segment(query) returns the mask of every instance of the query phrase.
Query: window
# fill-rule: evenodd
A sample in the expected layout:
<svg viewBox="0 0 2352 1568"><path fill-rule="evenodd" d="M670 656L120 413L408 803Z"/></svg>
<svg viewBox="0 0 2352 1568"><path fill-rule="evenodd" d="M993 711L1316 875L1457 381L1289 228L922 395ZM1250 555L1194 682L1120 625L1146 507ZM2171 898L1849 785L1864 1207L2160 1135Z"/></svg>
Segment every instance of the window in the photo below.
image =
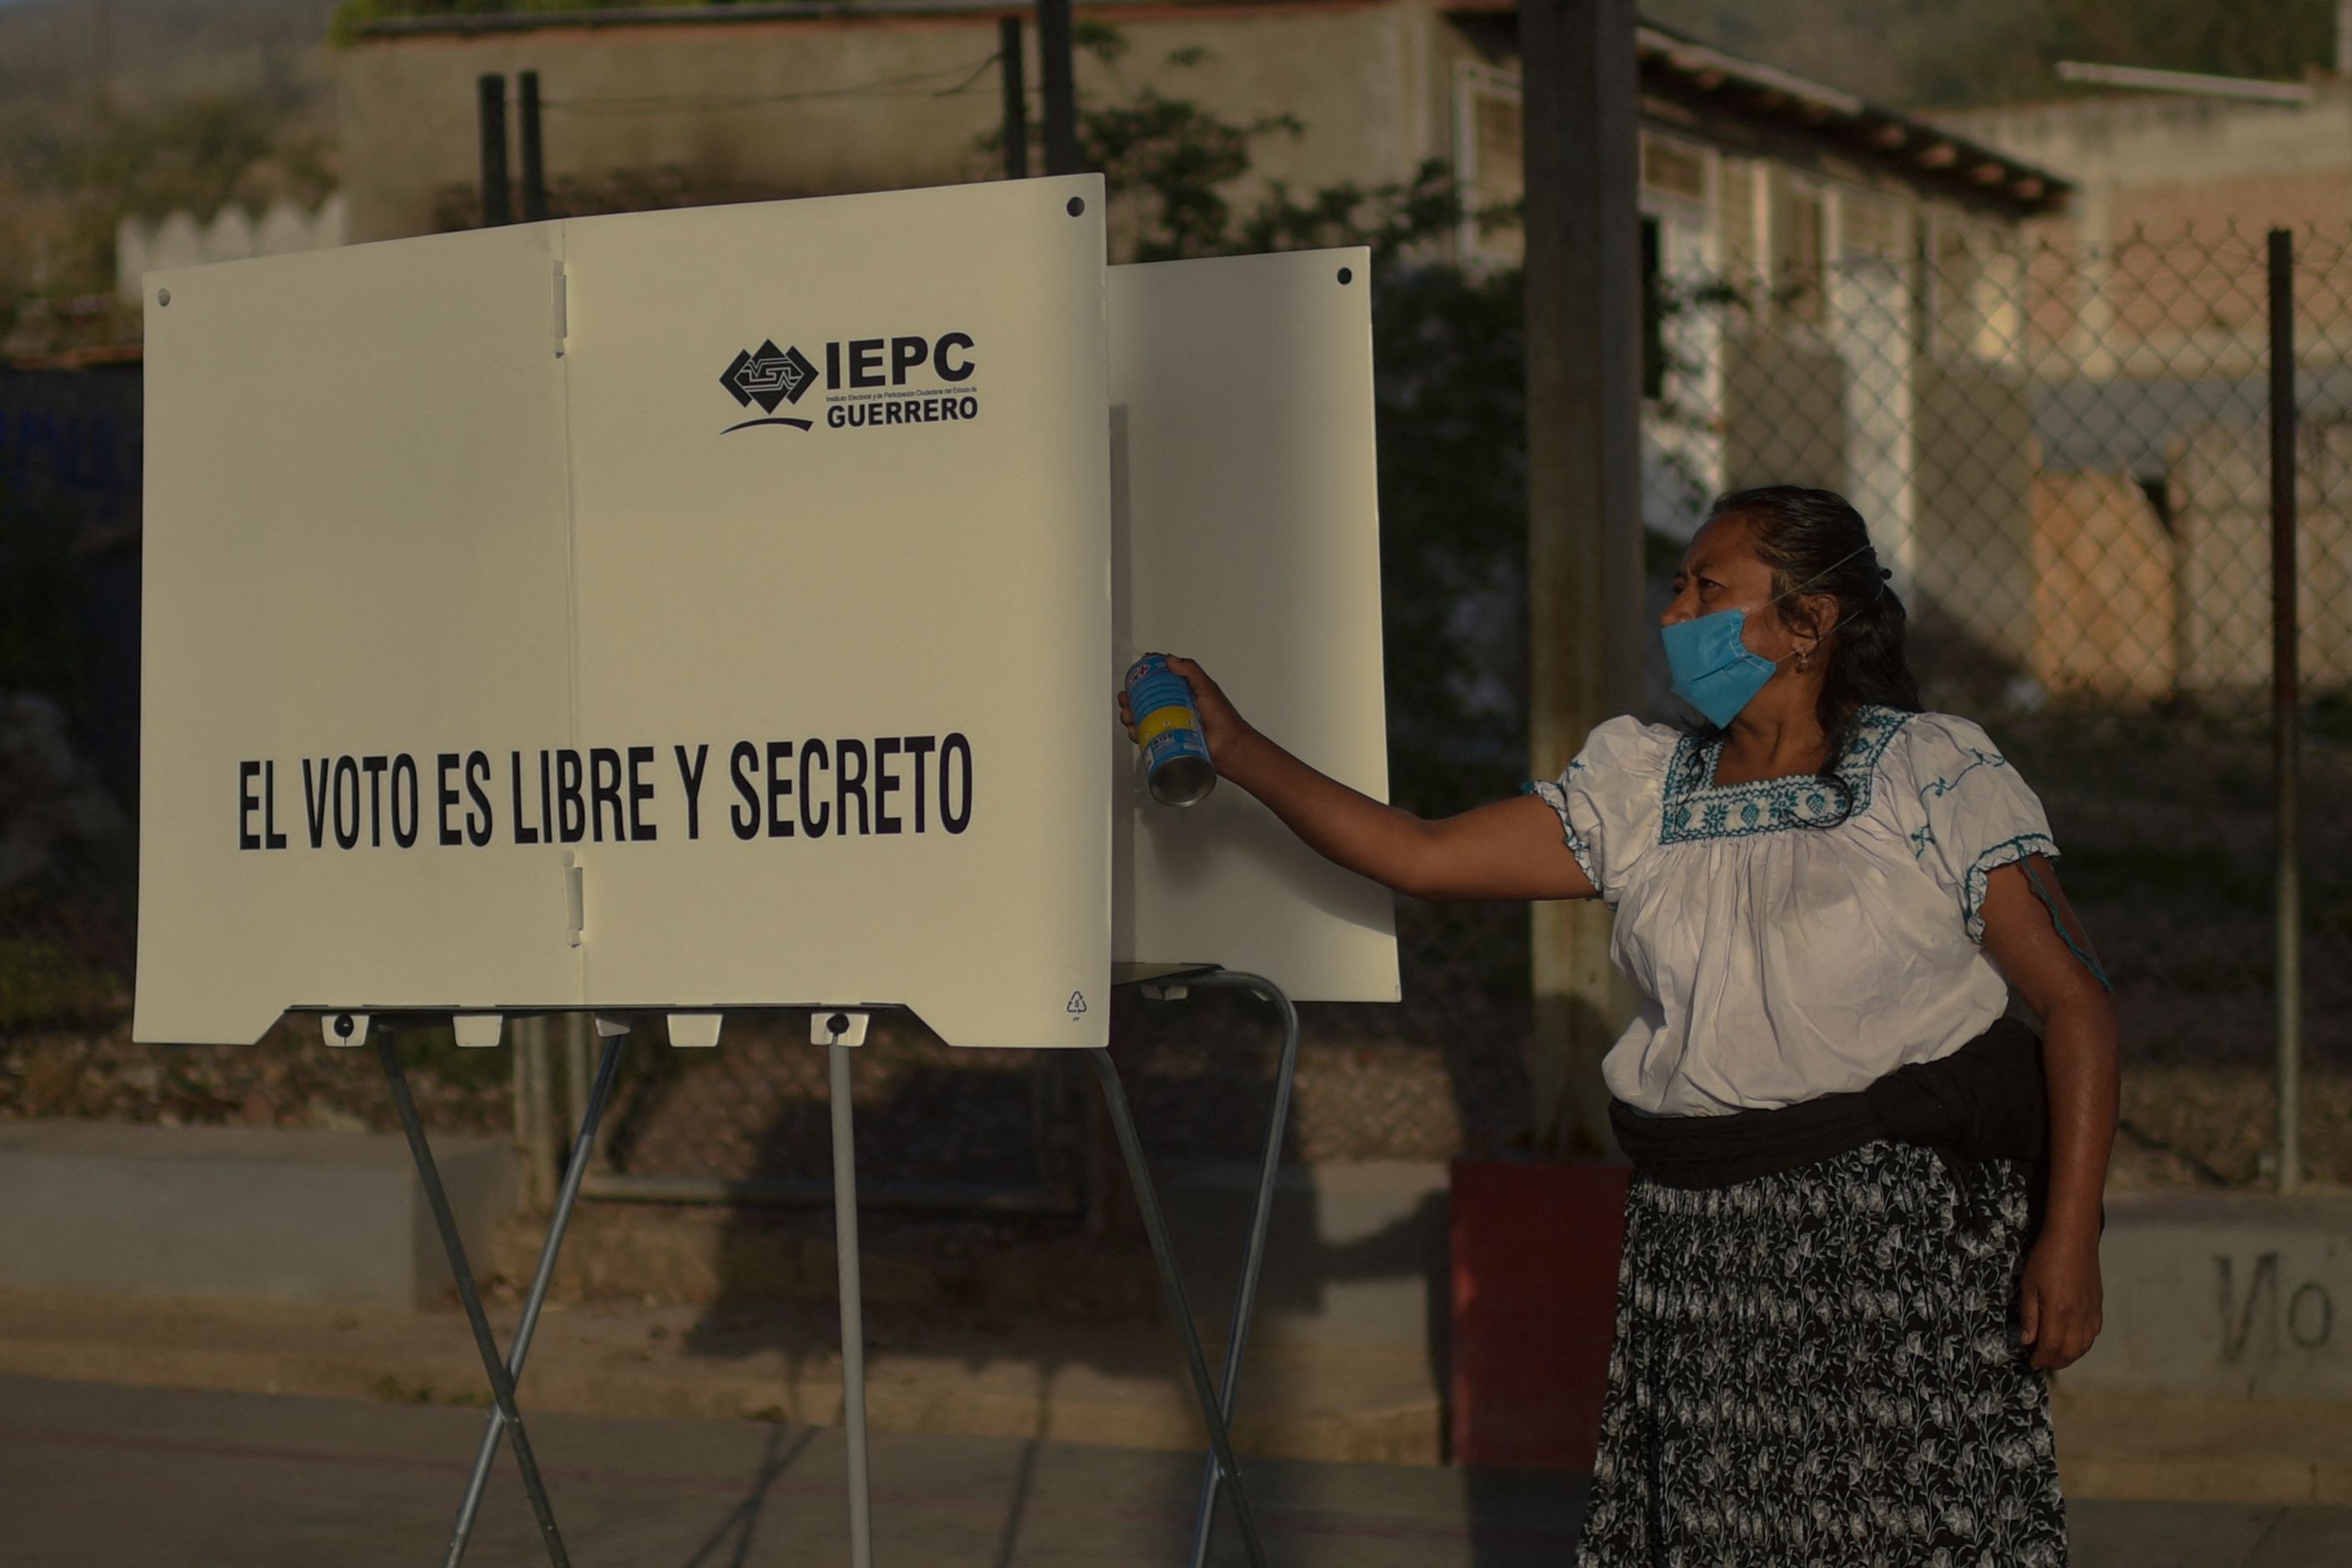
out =
<svg viewBox="0 0 2352 1568"><path fill-rule="evenodd" d="M1782 204L1783 223L1778 238L1775 285L1790 317L1818 324L1825 314L1824 263L1826 259L1824 197L1817 191L1791 185Z"/></svg>
<svg viewBox="0 0 2352 1568"><path fill-rule="evenodd" d="M1466 61L1455 66L1454 170L1466 209L1457 233L1457 257L1465 264L1517 265L1524 256L1523 234L1516 224L1482 230L1477 219L1480 212L1517 204L1524 194L1523 116L1517 76Z"/></svg>
<svg viewBox="0 0 2352 1568"><path fill-rule="evenodd" d="M1895 204L1845 191L1840 202L1841 260L1861 256L1888 262L1901 261L1910 254L1905 209Z"/></svg>
<svg viewBox="0 0 2352 1568"><path fill-rule="evenodd" d="M1697 147L1668 138L1644 134L1642 142L1642 183L1654 193L1696 203L1705 203L1707 198L1707 172L1706 154Z"/></svg>
<svg viewBox="0 0 2352 1568"><path fill-rule="evenodd" d="M1663 233L1660 220L1645 215L1641 222L1641 275L1642 300L1641 374L1643 398L1654 401L1664 398L1668 366L1664 329L1665 300L1663 270Z"/></svg>

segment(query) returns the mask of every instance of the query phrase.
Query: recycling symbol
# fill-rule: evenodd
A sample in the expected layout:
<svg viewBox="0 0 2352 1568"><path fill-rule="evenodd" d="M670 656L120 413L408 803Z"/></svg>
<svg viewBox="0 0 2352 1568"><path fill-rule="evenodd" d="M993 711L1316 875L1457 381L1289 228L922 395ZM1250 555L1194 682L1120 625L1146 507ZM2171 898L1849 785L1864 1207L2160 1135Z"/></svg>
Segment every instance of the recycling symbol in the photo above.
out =
<svg viewBox="0 0 2352 1568"><path fill-rule="evenodd" d="M1081 992L1073 991L1065 1010L1075 1019L1087 1012L1087 1005Z"/></svg>

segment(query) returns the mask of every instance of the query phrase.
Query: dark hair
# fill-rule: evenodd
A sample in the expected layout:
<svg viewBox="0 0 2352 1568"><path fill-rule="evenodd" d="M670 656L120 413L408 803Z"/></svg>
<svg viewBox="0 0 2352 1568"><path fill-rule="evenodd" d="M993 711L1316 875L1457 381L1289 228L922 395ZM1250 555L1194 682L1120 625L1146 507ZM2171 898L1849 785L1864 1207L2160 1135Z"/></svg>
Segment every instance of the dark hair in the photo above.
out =
<svg viewBox="0 0 2352 1568"><path fill-rule="evenodd" d="M1817 594L1835 597L1839 617L1820 645L1829 659L1819 697L1818 718L1829 743L1822 777L1840 789L1851 811L1852 794L1836 770L1849 745L1856 715L1868 705L1916 713L1923 706L1906 651L1907 614L1878 559L1863 517L1846 499L1828 490L1775 485L1728 493L1713 502L1706 521L1738 517L1750 524L1758 555L1773 572L1772 591L1780 613L1796 630L1814 631L1804 600Z"/></svg>

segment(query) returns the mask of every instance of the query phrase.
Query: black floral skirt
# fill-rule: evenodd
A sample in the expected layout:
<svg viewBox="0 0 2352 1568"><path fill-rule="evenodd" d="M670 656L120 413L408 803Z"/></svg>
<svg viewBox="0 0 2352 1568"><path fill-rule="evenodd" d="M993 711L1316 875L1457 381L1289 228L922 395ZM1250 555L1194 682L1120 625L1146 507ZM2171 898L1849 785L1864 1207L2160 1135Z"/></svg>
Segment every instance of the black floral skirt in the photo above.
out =
<svg viewBox="0 0 2352 1568"><path fill-rule="evenodd" d="M1636 1176L1630 1189L1614 1335L1594 1479L1576 1563L1582 1568L2057 1568L2067 1556L2045 1378L2020 1345L2016 1300L2028 1204L2024 1168L2002 1160L1975 1166L1962 1186L1927 1147L1882 1141L1797 1170L1706 1191L1675 1189Z"/></svg>

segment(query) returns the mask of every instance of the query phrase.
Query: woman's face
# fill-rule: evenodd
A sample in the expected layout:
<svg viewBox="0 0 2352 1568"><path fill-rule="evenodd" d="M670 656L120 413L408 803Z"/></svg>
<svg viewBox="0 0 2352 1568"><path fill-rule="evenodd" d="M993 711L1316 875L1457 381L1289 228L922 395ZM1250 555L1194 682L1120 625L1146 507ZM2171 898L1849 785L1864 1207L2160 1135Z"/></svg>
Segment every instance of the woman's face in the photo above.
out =
<svg viewBox="0 0 2352 1568"><path fill-rule="evenodd" d="M1750 651L1779 663L1795 651L1773 599L1773 571L1755 551L1752 527L1746 518L1735 516L1717 518L1701 528L1686 549L1672 582L1675 596L1661 617L1661 626L1678 624L1709 614L1736 610L1746 612L1742 640Z"/></svg>

